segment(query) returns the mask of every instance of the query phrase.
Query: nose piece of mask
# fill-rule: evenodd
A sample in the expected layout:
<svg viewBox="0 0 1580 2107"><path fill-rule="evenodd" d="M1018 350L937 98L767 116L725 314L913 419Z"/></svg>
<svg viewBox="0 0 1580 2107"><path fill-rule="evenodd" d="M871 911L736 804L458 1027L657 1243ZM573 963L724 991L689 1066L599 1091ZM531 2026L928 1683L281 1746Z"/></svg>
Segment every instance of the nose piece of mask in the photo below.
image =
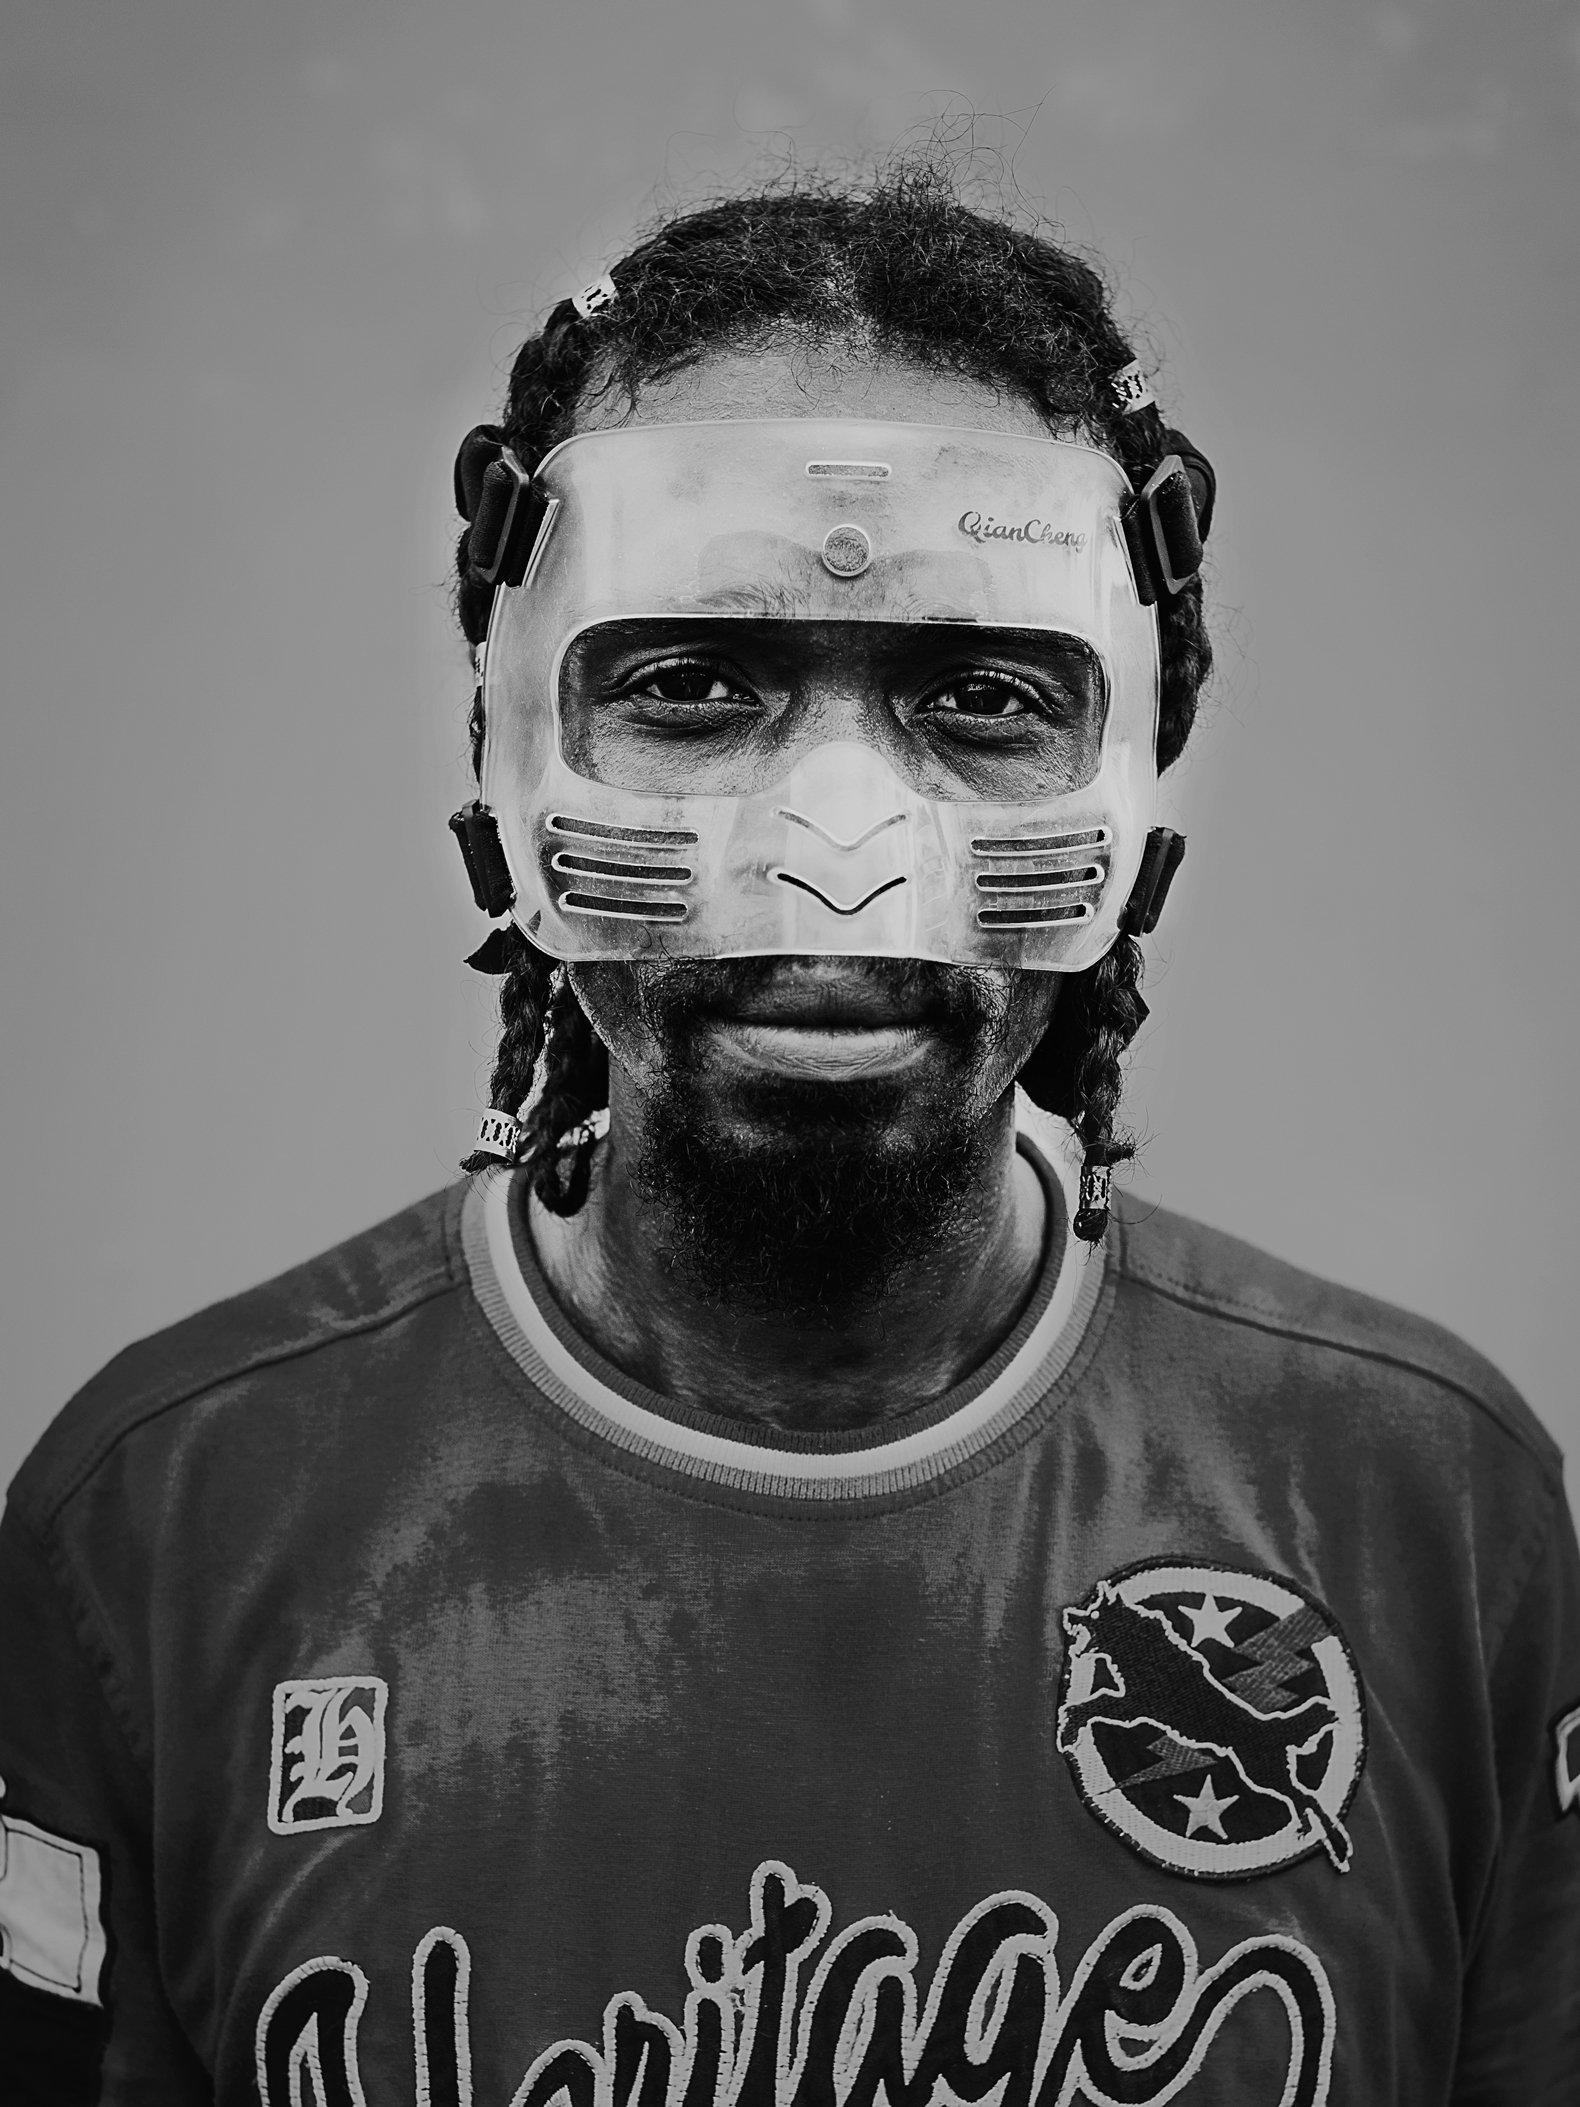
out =
<svg viewBox="0 0 1580 2107"><path fill-rule="evenodd" d="M905 940L917 891L916 848L920 803L873 749L859 742L839 741L822 744L783 780L762 815L766 848L779 828L782 847L761 862L765 880L790 892L784 907L810 939L803 948L814 952L843 935L855 951L888 951Z"/></svg>
<svg viewBox="0 0 1580 2107"><path fill-rule="evenodd" d="M483 803L496 817L519 925L540 948L563 960L826 953L1074 972L1094 964L1113 943L1154 816L1158 645L1155 611L1141 602L1121 520L1130 485L1115 461L1085 444L1011 434L849 421L744 421L579 434L547 456L534 475L546 512L520 584L497 591L486 653ZM1106 704L1099 763L1088 781L1026 800L923 797L873 744L841 737L803 753L777 782L721 795L688 788L683 743L645 789L604 781L565 758L560 676L573 643L603 625L673 622L725 637L734 621L950 623L955 632L1044 632L1074 640L1101 665Z"/></svg>

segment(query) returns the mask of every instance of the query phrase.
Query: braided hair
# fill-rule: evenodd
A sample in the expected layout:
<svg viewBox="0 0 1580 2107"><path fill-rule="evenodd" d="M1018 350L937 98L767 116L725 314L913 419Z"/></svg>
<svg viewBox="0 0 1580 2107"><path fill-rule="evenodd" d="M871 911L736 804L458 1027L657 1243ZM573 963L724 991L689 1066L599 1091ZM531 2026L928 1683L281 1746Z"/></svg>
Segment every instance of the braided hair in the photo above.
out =
<svg viewBox="0 0 1580 2107"><path fill-rule="evenodd" d="M966 206L949 172L928 160L903 163L860 191L809 181L724 200L661 223L609 272L618 296L589 315L563 300L517 353L499 434L527 471L574 431L579 410L607 389L626 395L723 349L746 349L777 328L867 344L880 353L1014 390L1057 428L1075 428L1111 452L1138 490L1179 441L1154 406L1123 410L1110 383L1136 354L1115 319L1110 291L1094 266L1048 237ZM608 1061L562 970L512 927L503 942L502 1030L490 1089L495 1111L524 1114L521 1156L540 1201L554 1213L575 1213L587 1193L592 1112L607 1103ZM1050 1027L1019 1077L1034 1100L1071 1121L1091 1164L1110 1165L1135 1153L1132 1139L1115 1133L1125 1052L1145 1017L1139 944L1126 934L1094 968L1066 978ZM1212 662L1198 578L1160 601L1159 769L1170 767L1185 746ZM493 590L469 564L467 533L458 547L457 619L474 649L486 638ZM480 691L471 718L473 768L479 775L484 729ZM1077 1218L1077 1233L1096 1239L1106 1223L1106 1207ZM571 1168L564 1171L565 1136L578 1128ZM462 1167L477 1170L493 1159L476 1153Z"/></svg>

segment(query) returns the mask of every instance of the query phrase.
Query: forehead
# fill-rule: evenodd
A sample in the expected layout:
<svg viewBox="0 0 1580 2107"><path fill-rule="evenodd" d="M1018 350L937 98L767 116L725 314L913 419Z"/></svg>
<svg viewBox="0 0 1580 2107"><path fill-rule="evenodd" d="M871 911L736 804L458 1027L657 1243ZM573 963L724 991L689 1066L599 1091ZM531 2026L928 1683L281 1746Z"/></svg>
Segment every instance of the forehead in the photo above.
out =
<svg viewBox="0 0 1580 2107"><path fill-rule="evenodd" d="M984 381L848 345L798 337L780 337L755 348L716 351L669 376L641 384L634 399L617 387L595 395L576 417L582 431L615 429L626 424L686 423L716 420L849 417L909 424L934 424L1047 438L1056 430L1024 396ZM1074 436L1066 426L1058 436Z"/></svg>

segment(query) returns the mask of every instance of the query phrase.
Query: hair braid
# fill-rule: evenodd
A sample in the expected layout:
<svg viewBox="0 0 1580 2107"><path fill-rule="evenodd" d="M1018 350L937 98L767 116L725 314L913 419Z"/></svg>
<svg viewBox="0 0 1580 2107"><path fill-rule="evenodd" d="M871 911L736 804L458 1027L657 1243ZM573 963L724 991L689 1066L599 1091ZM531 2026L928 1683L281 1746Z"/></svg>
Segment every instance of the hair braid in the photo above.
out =
<svg viewBox="0 0 1580 2107"><path fill-rule="evenodd" d="M507 935L511 956L500 994L501 1032L490 1084L491 1109L516 1116L531 1094L537 1063L543 1048L556 963L512 928ZM465 1158L460 1168L471 1173L488 1167L497 1159L481 1149Z"/></svg>
<svg viewBox="0 0 1580 2107"><path fill-rule="evenodd" d="M542 1087L523 1121L522 1159L536 1196L548 1211L557 1215L574 1215L584 1202L589 1185L593 1137L586 1124L593 1112L608 1102L607 1052L592 1030L562 966L555 971L549 1006ZM568 1178L561 1169L561 1139L574 1127L582 1126Z"/></svg>
<svg viewBox="0 0 1580 2107"><path fill-rule="evenodd" d="M1096 967L1064 979L1050 1028L1018 1078L1033 1100L1068 1119L1083 1147L1083 1181L1088 1197L1076 1215L1075 1232L1089 1242L1099 1240L1107 1227L1106 1171L1135 1155L1134 1138L1114 1131L1123 1085L1122 1059L1149 1012L1140 992L1143 961L1140 945L1134 938L1123 934Z"/></svg>
<svg viewBox="0 0 1580 2107"><path fill-rule="evenodd" d="M1104 958L1090 972L1084 992L1084 1044L1075 1063L1071 1122L1086 1148L1107 1145L1122 1151L1110 1160L1122 1160L1134 1154L1134 1145L1127 1136L1115 1141L1114 1124L1122 1092L1120 1061L1148 1013L1140 994L1142 954L1136 939L1122 934Z"/></svg>
<svg viewBox="0 0 1580 2107"><path fill-rule="evenodd" d="M655 226L612 271L618 298L587 318L561 301L514 360L502 418L506 441L528 471L575 429L579 409L605 388L629 395L719 349L748 349L779 329L849 343L1018 391L1058 430L1081 432L1112 452L1138 490L1178 442L1155 405L1126 412L1113 394L1112 377L1136 357L1099 270L1048 235L967 207L946 164L925 153L901 159L866 190L796 177L756 195L727 198ZM1020 1077L1037 1101L1071 1120L1087 1151L1076 1233L1096 1239L1106 1224L1106 1170L1134 1152L1132 1141L1114 1138L1123 1055L1144 1017L1139 946L1124 936L1098 966L1065 982L1051 1027ZM548 1031L544 1082L529 1117L526 1153L543 1203L573 1212L587 1188L586 1143L562 1182L558 1146L568 1128L607 1100L607 1059L566 980L548 1001L549 961L512 967L500 1001L506 1024L493 1096L525 1099ZM1212 663L1199 579L1159 604L1160 681L1156 760L1166 770L1184 749ZM493 590L469 570L466 534L460 538L456 606L462 632L474 647L486 636ZM474 764L480 763L485 728L480 693L470 721ZM1102 1181L1102 1206L1086 1204L1088 1181Z"/></svg>

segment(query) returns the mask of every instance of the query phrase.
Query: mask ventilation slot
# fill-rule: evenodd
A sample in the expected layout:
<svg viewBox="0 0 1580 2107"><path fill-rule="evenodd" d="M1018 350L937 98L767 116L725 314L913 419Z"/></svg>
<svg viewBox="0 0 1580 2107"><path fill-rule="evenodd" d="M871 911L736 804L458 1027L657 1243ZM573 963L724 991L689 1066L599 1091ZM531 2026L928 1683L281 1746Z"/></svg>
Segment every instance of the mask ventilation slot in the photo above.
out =
<svg viewBox="0 0 1580 2107"><path fill-rule="evenodd" d="M828 480L882 481L888 479L892 473L890 464L876 461L841 460L815 460L806 462L805 474L811 479Z"/></svg>
<svg viewBox="0 0 1580 2107"><path fill-rule="evenodd" d="M846 903L840 902L811 881L781 867L773 867L767 872L770 879L801 890L816 898L823 906L839 916L848 917L860 913L876 899L908 882L905 874L897 874L882 881L865 894Z"/></svg>
<svg viewBox="0 0 1580 2107"><path fill-rule="evenodd" d="M651 898L628 889L634 886L676 888L691 884L696 874L690 864L645 859L696 845L699 837L692 831L614 827L555 813L546 820L549 834L568 837L575 846L554 847L547 860L550 871L572 884L558 893L557 905L562 913L652 923L682 922L690 914L686 902L672 897Z"/></svg>
<svg viewBox="0 0 1580 2107"><path fill-rule="evenodd" d="M630 827L620 828L552 813L546 821L549 831L636 848L679 848L697 845L699 837L695 831L649 829Z"/></svg>
<svg viewBox="0 0 1580 2107"><path fill-rule="evenodd" d="M878 834L897 824L903 824L906 817L904 810L896 811L873 823L857 835L848 840L842 839L816 820L788 807L777 807L776 816L810 831L837 850L849 853L859 849Z"/></svg>
<svg viewBox="0 0 1580 2107"><path fill-rule="evenodd" d="M561 913L653 923L684 921L690 913L686 903L680 901L650 900L620 896L601 897L595 894L567 891L559 896L557 904Z"/></svg>
<svg viewBox="0 0 1580 2107"><path fill-rule="evenodd" d="M977 908L977 922L981 928L1010 930L1091 921L1109 874L1112 834L1107 827L1057 834L1042 834L1019 837L976 837L970 842L973 854L988 864L974 875L974 888L989 899Z"/></svg>
<svg viewBox="0 0 1580 2107"><path fill-rule="evenodd" d="M687 883L695 875L690 867L675 865L650 865L620 862L558 851L551 860L551 868L558 871L589 876L663 883Z"/></svg>

